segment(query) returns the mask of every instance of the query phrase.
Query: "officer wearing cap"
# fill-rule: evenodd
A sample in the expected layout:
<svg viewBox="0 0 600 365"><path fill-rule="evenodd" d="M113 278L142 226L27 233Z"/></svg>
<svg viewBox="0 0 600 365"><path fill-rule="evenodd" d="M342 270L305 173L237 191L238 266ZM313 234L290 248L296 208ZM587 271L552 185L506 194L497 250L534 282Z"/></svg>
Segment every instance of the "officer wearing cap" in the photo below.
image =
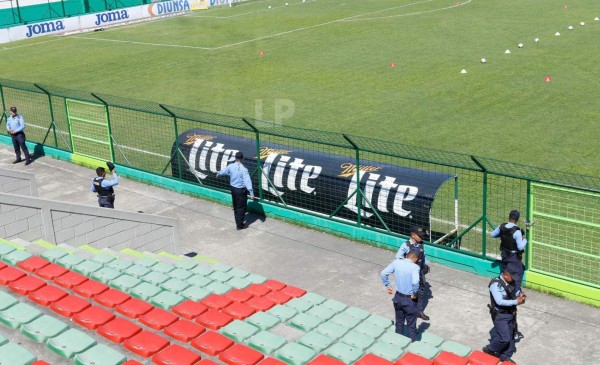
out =
<svg viewBox="0 0 600 365"><path fill-rule="evenodd" d="M381 272L381 279L389 294L394 294L393 301L395 312L395 332L404 336L404 328L406 323L408 335L415 342L417 334L416 328L417 308L415 303L416 295L419 291L420 271L419 267L416 263L419 258L415 252L409 252L406 258L396 259ZM389 274L394 274L396 290L392 289L389 279Z"/></svg>
<svg viewBox="0 0 600 365"><path fill-rule="evenodd" d="M108 166L113 176L113 180L109 180L105 178L106 174L104 167L98 167L96 170L97 176L93 179L91 187L91 191L97 193L98 201L99 206L102 207L114 209L115 194L113 187L119 184L118 176L116 170L116 169L112 163L107 163Z"/></svg>
<svg viewBox="0 0 600 365"><path fill-rule="evenodd" d="M520 229L517 225L521 213L517 210L512 210L509 214L508 222L500 225L495 230L491 232L491 237L496 238L500 237L501 242L500 246L502 263L505 270L510 265L514 270L514 278L516 290L520 292L524 269L522 262L522 254L526 248L527 241L524 237L524 230Z"/></svg>
<svg viewBox="0 0 600 365"><path fill-rule="evenodd" d="M7 123L6 127L11 136L16 156L16 160L12 163L14 164L18 163L22 161L21 156L21 149L25 157L25 165L28 165L33 161L26 145L26 137L24 132L25 126L25 120L23 116L17 113L17 108L13 106L10 109L11 115L7 117Z"/></svg>
<svg viewBox="0 0 600 365"><path fill-rule="evenodd" d="M423 244L423 240L425 233L421 227L413 226L411 229L411 238L403 243L400 247L395 257L399 259L405 258L411 252L415 253L417 257L416 263L420 269L420 283L417 295L417 317L426 320L431 319L424 312L424 303L423 299L425 294L425 274L429 272L430 270L427 259L425 255Z"/></svg>
<svg viewBox="0 0 600 365"><path fill-rule="evenodd" d="M247 208L247 195L249 194L252 201L254 198L254 194L250 177L247 168L241 163L244 157L242 152L237 152L235 156L235 162L230 164L225 168L217 173L217 177L224 176L230 176L230 185L236 225L238 231L249 227L244 221Z"/></svg>
<svg viewBox="0 0 600 365"><path fill-rule="evenodd" d="M489 284L490 301L489 308L494 328L497 334L490 341L489 345L483 347L482 351L486 353L497 357L502 361L512 362L511 357L516 350L515 341L513 336L517 306L524 303L526 299L526 295L522 292L517 293L513 276L519 272L505 269L498 278L492 279Z"/></svg>

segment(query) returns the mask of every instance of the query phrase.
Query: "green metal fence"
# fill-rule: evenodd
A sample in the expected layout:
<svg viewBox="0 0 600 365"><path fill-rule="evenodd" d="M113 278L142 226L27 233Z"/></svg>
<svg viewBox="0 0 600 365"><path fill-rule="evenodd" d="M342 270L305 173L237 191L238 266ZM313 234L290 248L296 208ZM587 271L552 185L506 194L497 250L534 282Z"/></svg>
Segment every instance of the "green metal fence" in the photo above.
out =
<svg viewBox="0 0 600 365"><path fill-rule="evenodd" d="M192 172L173 169L174 165L187 166L186 157L177 146L177 139L183 131L198 129L221 133L233 138L254 141L259 163L252 173L261 202L280 206L394 236L399 236L394 226L379 219L377 224L366 225L361 219L361 214L348 214L341 204L325 213L313 213L327 200L327 196L307 197L301 208L288 202L286 196L273 196L264 192L276 183L263 174L264 144L280 144L298 151L310 151L318 156L340 156L348 162L349 170L360 182L360 174L374 162L409 168L427 173L441 173L456 176L452 182L444 184L437 193L431 211L432 244L437 244L445 249L488 260L496 260L499 255L499 241L489 238L489 232L505 220L510 209L520 209L528 219L539 221L527 235L534 242L528 246L527 263L530 269L550 276L599 289L600 265L600 178L551 170L492 159L408 145L365 137L291 127L254 119L220 115L149 102L30 83L0 79L0 94L3 110L15 104L27 120L27 140L74 153L80 152L101 159L110 159L119 164L173 179L202 184L201 178L194 180ZM357 184L349 199L355 199L356 208L378 214L363 185ZM225 191L228 185L225 179L216 181L212 188Z"/></svg>

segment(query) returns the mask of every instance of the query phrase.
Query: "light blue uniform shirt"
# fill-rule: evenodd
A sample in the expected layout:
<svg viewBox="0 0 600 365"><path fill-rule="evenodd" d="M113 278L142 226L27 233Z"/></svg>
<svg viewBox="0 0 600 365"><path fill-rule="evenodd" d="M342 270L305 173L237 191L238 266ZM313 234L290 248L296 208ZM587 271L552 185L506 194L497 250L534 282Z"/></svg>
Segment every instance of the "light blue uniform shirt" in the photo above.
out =
<svg viewBox="0 0 600 365"><path fill-rule="evenodd" d="M506 293L504 289L500 283L494 283L490 286L489 290L492 295L497 306L515 306L518 304L516 299L512 300L504 299ZM506 281L501 277L498 279L507 285Z"/></svg>
<svg viewBox="0 0 600 365"><path fill-rule="evenodd" d="M113 175L113 179L111 180L106 179L106 178L101 182L101 186L104 188L110 188L110 187L118 185L119 181L118 180L118 176L116 172L113 172L112 175ZM91 190L92 192L96 192L96 189L93 182L94 182L94 178L92 181Z"/></svg>
<svg viewBox="0 0 600 365"><path fill-rule="evenodd" d="M408 259L403 258L401 259L396 259L381 272L381 280L386 287L390 287L389 275L393 273L394 274L396 289L399 293L406 295L412 295L417 293L419 289L420 270L419 266Z"/></svg>
<svg viewBox="0 0 600 365"><path fill-rule="evenodd" d="M230 164L225 168L217 173L218 176L230 176L230 185L236 188L241 188L246 187L246 188L251 196L255 196L254 195L252 184L247 168L240 162L235 162Z"/></svg>
<svg viewBox="0 0 600 365"><path fill-rule="evenodd" d="M402 259L411 251L406 240L400 247L395 257L398 259ZM412 245L416 244L420 245L421 248L423 248L423 244L421 243L417 243L412 238L409 240ZM425 254L423 254L423 261L424 265L428 265L428 261Z"/></svg>
<svg viewBox="0 0 600 365"><path fill-rule="evenodd" d="M527 240L523 238L522 234L520 230L516 230L513 235L513 237L516 241L518 250L523 251L524 250L527 243ZM500 237L501 233L500 232L500 226L498 226L495 230L491 232L491 236L492 238L496 238ZM505 228L509 229L515 226L515 224L510 222L505 224ZM515 251L510 251L513 252Z"/></svg>
<svg viewBox="0 0 600 365"><path fill-rule="evenodd" d="M25 122L24 117L19 114L14 115L16 116L12 116L12 115L7 117L7 129L8 131L13 130L15 133L23 131L25 128Z"/></svg>

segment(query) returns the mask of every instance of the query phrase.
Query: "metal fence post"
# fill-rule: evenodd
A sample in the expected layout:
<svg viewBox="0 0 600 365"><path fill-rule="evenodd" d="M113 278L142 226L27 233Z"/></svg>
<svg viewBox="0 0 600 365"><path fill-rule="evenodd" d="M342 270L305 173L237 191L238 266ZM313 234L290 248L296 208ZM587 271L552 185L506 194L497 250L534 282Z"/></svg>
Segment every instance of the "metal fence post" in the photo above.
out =
<svg viewBox="0 0 600 365"><path fill-rule="evenodd" d="M533 198L532 193L533 193L531 180L527 180L527 186L526 209L526 216L527 221L532 222L533 214L533 210L532 206L533 202ZM526 229L526 237L527 241L526 252L526 259L524 260L525 268L526 270L530 268L531 260L532 248L531 250L532 233L531 229Z"/></svg>
<svg viewBox="0 0 600 365"><path fill-rule="evenodd" d="M252 128L255 133L256 142L257 158L258 179L258 183L259 201L263 201L262 178L262 173L263 175L262 169L260 149L260 133L258 129L245 118L242 118L242 122L243 121L251 128Z"/></svg>
<svg viewBox="0 0 600 365"><path fill-rule="evenodd" d="M357 193L357 225L360 226L361 224L362 206L362 202L363 196L360 184L361 180L360 171L360 155L358 146L346 135L342 134L343 138L354 148L355 152L356 165Z"/></svg>
<svg viewBox="0 0 600 365"><path fill-rule="evenodd" d="M471 156L471 158L478 166L481 170L483 174L482 201L483 199L482 206L482 257L484 258L486 257L487 249L486 245L487 241L487 225L488 221L487 216L487 184L488 175L486 167L474 156Z"/></svg>
<svg viewBox="0 0 600 365"><path fill-rule="evenodd" d="M49 108L51 119L51 125L53 132L55 147L58 148L57 138L55 126L55 122L53 109L51 95L50 93L39 85L35 83L34 82L34 86L41 90L46 94L48 98ZM46 137L45 137L43 142L41 143L45 143L46 139Z"/></svg>
<svg viewBox="0 0 600 365"><path fill-rule="evenodd" d="M101 101L105 108L106 115L107 119L107 125L109 136L109 142L110 150L112 161L115 161L115 157L114 150L112 134L111 121L108 103L94 93L91 93L91 95L100 101Z"/></svg>
<svg viewBox="0 0 600 365"><path fill-rule="evenodd" d="M19 20L19 23L22 24L23 24L23 21L21 13L20 8L19 0L16 0L17 8L17 12Z"/></svg>
<svg viewBox="0 0 600 365"><path fill-rule="evenodd" d="M175 136L175 141L174 143L176 147L174 147L178 150L179 150L179 146L178 139L179 138L177 121L177 116L172 112L165 106L159 103L159 107L167 112L173 119L174 132ZM179 154L177 150L178 171L178 177L181 181L182 178L181 159L180 152Z"/></svg>
<svg viewBox="0 0 600 365"><path fill-rule="evenodd" d="M5 101L4 98L3 86L0 82L0 97L2 104L2 116L0 119L0 124L1 126L1 121L6 118L7 118L6 113Z"/></svg>

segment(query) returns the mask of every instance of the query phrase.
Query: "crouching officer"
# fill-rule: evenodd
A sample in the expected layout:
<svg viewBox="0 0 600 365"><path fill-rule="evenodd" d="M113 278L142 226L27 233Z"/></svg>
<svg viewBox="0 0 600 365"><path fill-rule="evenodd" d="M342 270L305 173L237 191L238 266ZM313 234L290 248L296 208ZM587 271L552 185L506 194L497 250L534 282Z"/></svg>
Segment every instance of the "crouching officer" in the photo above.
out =
<svg viewBox="0 0 600 365"><path fill-rule="evenodd" d="M107 165L113 176L113 180L109 180L105 178L106 175L105 168L99 166L96 170L97 176L93 179L91 187L91 191L97 193L99 206L102 207L114 209L115 194L113 187L119 184L118 177L115 167L111 162L107 162Z"/></svg>
<svg viewBox="0 0 600 365"><path fill-rule="evenodd" d="M494 328L497 333L491 340L488 346L483 347L482 351L486 353L500 358L501 361L514 362L510 359L516 349L514 337L514 329L516 318L517 305L523 304L526 299L526 295L522 292L517 293L514 283L513 275L518 274L514 269L505 269L498 278L492 279L489 284L490 300L489 308Z"/></svg>
<svg viewBox="0 0 600 365"><path fill-rule="evenodd" d="M417 256L416 264L420 267L420 280L418 293L416 293L417 299L417 317L426 320L431 319L424 312L425 283L426 285L425 276L430 270L427 259L426 260L423 244L423 240L425 233L421 227L413 226L411 229L411 238L403 243L400 247L395 257L399 259L405 258L411 252Z"/></svg>

